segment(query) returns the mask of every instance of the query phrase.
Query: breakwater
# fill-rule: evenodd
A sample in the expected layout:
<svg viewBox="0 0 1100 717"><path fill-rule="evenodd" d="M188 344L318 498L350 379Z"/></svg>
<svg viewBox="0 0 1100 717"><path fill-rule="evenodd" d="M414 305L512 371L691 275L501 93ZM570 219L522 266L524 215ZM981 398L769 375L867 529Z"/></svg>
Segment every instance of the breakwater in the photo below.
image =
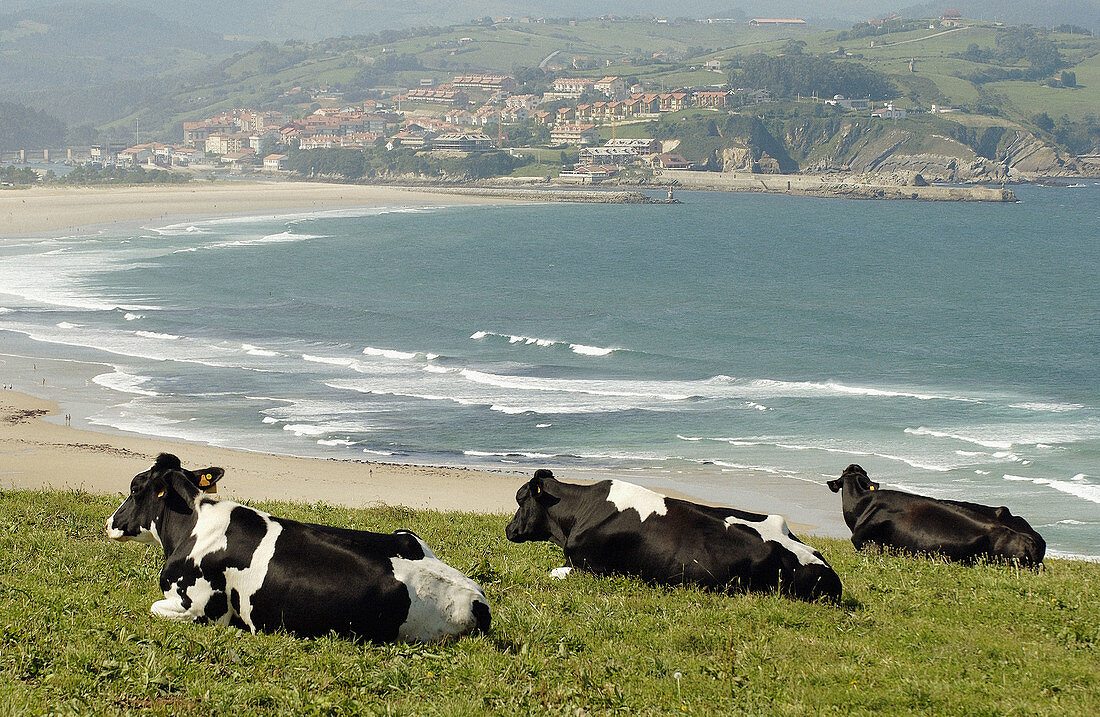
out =
<svg viewBox="0 0 1100 717"><path fill-rule="evenodd" d="M677 200L654 197L638 191L612 190L591 190L479 187L475 186L457 187L448 187L432 186L430 192L442 194L457 194L492 197L510 200L541 202L604 203L625 204L656 204L679 203Z"/></svg>
<svg viewBox="0 0 1100 717"><path fill-rule="evenodd" d="M1013 191L1004 187L915 185L891 184L855 176L842 178L836 175L773 175L742 173L723 173L668 170L655 173L653 182L665 186L669 185L691 189L743 192L764 192L808 196L871 199L901 199L939 201L1016 202L1017 198Z"/></svg>

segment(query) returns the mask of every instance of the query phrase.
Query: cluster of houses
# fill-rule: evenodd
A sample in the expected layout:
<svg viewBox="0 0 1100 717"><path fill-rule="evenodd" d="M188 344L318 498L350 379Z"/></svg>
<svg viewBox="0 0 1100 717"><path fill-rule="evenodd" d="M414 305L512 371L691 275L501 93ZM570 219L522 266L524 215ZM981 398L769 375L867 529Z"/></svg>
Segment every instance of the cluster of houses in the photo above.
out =
<svg viewBox="0 0 1100 717"><path fill-rule="evenodd" d="M613 176L626 167L646 167L677 170L690 169L693 165L678 154L663 151L662 142L653 138L611 138L601 146L583 147L580 151L578 163L572 170L560 172L559 179L584 183L595 183Z"/></svg>
<svg viewBox="0 0 1100 717"><path fill-rule="evenodd" d="M734 104L733 97L740 92L748 102L768 100L766 91L734 90L710 87L649 94L639 85L630 85L621 77L557 77L544 94L517 93L518 83L511 74L467 73L455 76L451 82L437 85L429 79L384 101L371 99L352 107L318 109L303 118L291 118L278 111L231 110L203 120L184 122L182 145L147 143L118 149L109 158L107 148L90 160L134 166L179 166L215 163L243 168L286 169L287 156L271 151L277 146L295 146L301 149L395 147L440 151L483 152L499 148L505 135L502 126L529 122L548 127L551 144L581 146L580 164L573 172L593 180L616 173L621 167L643 165L672 169L690 168L691 164L678 155L661 152L656 140L614 139L600 146L600 125L655 118L664 113L696 108L726 109ZM868 100L835 97L824 102L853 110L872 110L873 116L889 119L903 119L908 111L890 104L875 109ZM785 23L794 21L760 19L760 24ZM720 68L720 60L712 60L715 69Z"/></svg>

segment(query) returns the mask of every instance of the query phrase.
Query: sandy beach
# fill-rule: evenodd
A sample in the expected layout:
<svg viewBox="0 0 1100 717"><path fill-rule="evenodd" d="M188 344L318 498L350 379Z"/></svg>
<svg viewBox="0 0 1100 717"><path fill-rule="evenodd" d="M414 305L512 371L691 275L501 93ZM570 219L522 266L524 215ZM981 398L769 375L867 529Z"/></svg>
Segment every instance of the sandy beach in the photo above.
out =
<svg viewBox="0 0 1100 717"><path fill-rule="evenodd" d="M0 392L0 489L41 489L80 490L98 494L127 493L132 476L150 467L159 452L175 452L189 469L216 465L226 470L218 495L239 500L282 500L326 503L359 507L382 504L422 509L505 514L515 510L515 492L527 477L456 468L408 466L287 457L151 439L91 432L56 424L64 419L58 404L8 389Z"/></svg>
<svg viewBox="0 0 1100 717"><path fill-rule="evenodd" d="M386 205L414 206L505 203L508 199L502 197L451 193L444 195L428 191L392 187L296 182L206 182L194 181L183 185L164 186L98 187L40 187L0 191L0 235L19 235L80 228L110 223L222 215L333 209L357 206Z"/></svg>

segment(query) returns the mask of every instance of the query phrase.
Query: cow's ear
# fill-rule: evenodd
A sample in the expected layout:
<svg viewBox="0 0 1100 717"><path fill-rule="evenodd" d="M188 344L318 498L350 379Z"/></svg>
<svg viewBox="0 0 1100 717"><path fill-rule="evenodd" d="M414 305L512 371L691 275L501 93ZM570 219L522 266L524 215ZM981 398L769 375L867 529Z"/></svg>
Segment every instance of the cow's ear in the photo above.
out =
<svg viewBox="0 0 1100 717"><path fill-rule="evenodd" d="M162 500L162 501L167 499L167 495L171 489L170 483L163 474L157 474L152 477L150 483L151 488L157 500Z"/></svg>
<svg viewBox="0 0 1100 717"><path fill-rule="evenodd" d="M551 471L547 469L537 469L529 484L531 494L537 498L542 496L545 490L545 481L548 479L553 479L553 475Z"/></svg>
<svg viewBox="0 0 1100 717"><path fill-rule="evenodd" d="M193 471L187 471L189 477L192 483L201 490L208 493L217 493L216 483L224 476L224 469L217 467L210 467Z"/></svg>
<svg viewBox="0 0 1100 717"><path fill-rule="evenodd" d="M834 493L839 491L842 487L842 483L840 479L835 479L827 482L827 487Z"/></svg>

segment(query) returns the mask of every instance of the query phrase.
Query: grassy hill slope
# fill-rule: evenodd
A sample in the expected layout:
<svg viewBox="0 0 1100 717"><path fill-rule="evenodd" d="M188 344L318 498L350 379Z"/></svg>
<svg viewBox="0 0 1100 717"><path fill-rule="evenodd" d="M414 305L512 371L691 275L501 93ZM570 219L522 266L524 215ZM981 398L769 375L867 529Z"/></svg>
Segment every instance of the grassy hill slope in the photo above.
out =
<svg viewBox="0 0 1100 717"><path fill-rule="evenodd" d="M417 512L391 508L352 510L322 505L265 504L261 507L289 517L384 532L404 527L418 532L442 558L483 583L494 611L492 633L439 646L361 645L335 637L303 641L284 634L253 635L215 626L167 623L149 615L163 556L148 546L108 542L102 524L121 499L74 493L4 492L0 502L0 713L55 711L178 715L220 713L430 714L605 713L715 714L719 712L781 714L926 712L936 714L1092 714L1100 710L1096 680L1100 639L1100 565L1052 560L1041 574L995 565L963 567L932 560L854 552L847 541L812 539L839 573L846 589L841 606L808 604L768 595L725 595L577 574L562 582L550 580L546 572L561 563L561 551L548 544L509 544L502 535L506 517Z"/></svg>

